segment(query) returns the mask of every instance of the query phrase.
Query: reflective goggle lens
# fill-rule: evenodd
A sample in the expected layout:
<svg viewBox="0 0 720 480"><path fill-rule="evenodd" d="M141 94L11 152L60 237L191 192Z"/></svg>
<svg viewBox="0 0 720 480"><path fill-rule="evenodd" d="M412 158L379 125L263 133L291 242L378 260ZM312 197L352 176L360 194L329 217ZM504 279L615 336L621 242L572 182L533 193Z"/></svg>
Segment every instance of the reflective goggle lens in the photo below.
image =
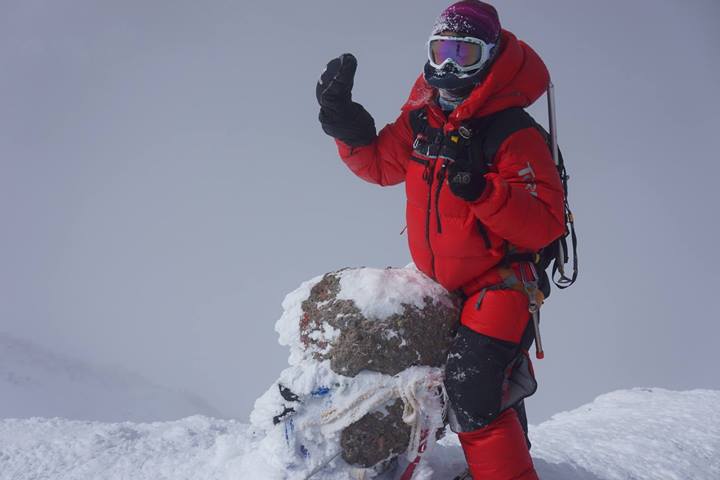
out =
<svg viewBox="0 0 720 480"><path fill-rule="evenodd" d="M480 44L457 40L445 39L436 39L431 41L429 45L431 58L436 65L440 65L447 60L450 59L459 65L465 67L477 64L482 58L482 54L483 48Z"/></svg>

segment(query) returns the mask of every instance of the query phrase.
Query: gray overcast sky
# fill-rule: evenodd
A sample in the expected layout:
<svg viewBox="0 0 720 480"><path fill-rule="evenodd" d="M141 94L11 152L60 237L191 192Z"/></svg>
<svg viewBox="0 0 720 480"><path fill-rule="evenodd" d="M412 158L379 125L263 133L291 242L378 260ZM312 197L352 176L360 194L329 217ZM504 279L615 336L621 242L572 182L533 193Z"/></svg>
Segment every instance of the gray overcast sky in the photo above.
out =
<svg viewBox="0 0 720 480"><path fill-rule="evenodd" d="M0 0L0 330L79 357L136 371L157 382L197 392L230 416L246 417L254 400L274 379L288 358L272 330L284 295L309 277L345 266L400 266L408 263L402 188L381 189L359 181L346 170L317 124L314 85L327 60L348 50L360 59L355 95L382 125L395 118L425 60L424 44L433 21L446 1L177 1ZM497 1L503 25L536 48L549 66L558 89L560 139L571 175L571 197L580 236L581 279L572 290L554 294L542 316L547 359L536 365L542 386L528 408L535 423L613 389L640 386L720 388L720 376L714 370L720 327L717 308L718 178L720 4L715 0L642 0L626 1L552 0L543 2ZM533 111L544 121L543 102Z"/></svg>

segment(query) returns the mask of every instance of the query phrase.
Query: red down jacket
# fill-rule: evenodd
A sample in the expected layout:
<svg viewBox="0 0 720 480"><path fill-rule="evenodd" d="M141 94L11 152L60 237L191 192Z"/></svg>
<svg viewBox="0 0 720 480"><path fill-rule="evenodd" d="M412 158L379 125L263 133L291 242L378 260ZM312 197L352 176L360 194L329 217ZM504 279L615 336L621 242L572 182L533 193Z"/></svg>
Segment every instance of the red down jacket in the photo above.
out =
<svg viewBox="0 0 720 480"><path fill-rule="evenodd" d="M438 91L426 83L422 75L418 78L399 118L382 129L372 145L352 148L338 141L339 152L343 160L354 173L366 181L385 186L406 182L408 240L412 257L417 267L450 291L462 289L469 295L483 287L500 281L494 268L502 259L508 246L520 252L537 251L565 232L562 184L542 134L533 128L522 129L508 137L498 150L493 169L486 174L487 188L477 201L469 203L453 195L446 183L438 185L437 174L442 162L436 160L427 167L411 159L414 140L408 112L425 107L430 127L455 131L464 120L487 115L512 107L527 107L545 93L549 80L549 74L539 55L508 31L502 31L503 48L484 81L473 90L470 96L447 118L434 101ZM490 249L477 226L478 219L483 224L489 237ZM425 168L433 169L432 184L422 178Z"/></svg>

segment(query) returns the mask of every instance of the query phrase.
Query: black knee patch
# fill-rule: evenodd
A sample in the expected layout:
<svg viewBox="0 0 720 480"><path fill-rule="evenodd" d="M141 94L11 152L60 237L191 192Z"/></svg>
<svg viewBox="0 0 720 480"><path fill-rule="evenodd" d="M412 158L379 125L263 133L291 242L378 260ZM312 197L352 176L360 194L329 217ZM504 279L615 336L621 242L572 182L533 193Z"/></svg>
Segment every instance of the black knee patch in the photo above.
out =
<svg viewBox="0 0 720 480"><path fill-rule="evenodd" d="M514 366L519 365L525 360L522 356L522 350L525 346L497 339L480 334L466 327L461 326L450 350L446 367L445 386L450 400L449 421L451 428L456 432L464 432L473 431L487 426L504 410L515 405L524 398L534 393L536 386L534 379L520 382L509 376ZM509 397L507 388L516 384L523 384L523 390L517 390Z"/></svg>

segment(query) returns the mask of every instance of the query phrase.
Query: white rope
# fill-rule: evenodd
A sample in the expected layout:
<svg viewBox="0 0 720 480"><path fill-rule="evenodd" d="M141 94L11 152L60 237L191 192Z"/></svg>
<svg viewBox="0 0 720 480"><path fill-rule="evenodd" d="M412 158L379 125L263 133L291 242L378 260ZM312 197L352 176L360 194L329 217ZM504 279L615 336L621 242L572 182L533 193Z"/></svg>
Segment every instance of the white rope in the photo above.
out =
<svg viewBox="0 0 720 480"><path fill-rule="evenodd" d="M332 434L359 420L367 414L383 407L396 398L400 398L403 403L402 420L411 427L410 439L407 451L408 458L413 459L417 456L423 439L423 432L431 432L426 434L427 440L426 452L434 443L434 431L442 427L445 410L448 401L440 368L429 371L411 368L360 394L345 405L332 407L322 412L317 420L303 423L303 427L319 426L324 434Z"/></svg>
<svg viewBox="0 0 720 480"><path fill-rule="evenodd" d="M444 375L442 370L434 370L425 380L422 384L415 383L405 384L413 387L401 396L406 408L402 419L413 426L408 451L408 457L412 459L412 455L417 455L420 451L420 445L423 440L423 435L427 437L424 453L434 446L436 438L435 432L439 429L444 427L444 421L449 403L449 399L444 384ZM408 405L413 406L412 411L408 411ZM412 395L407 394L412 391Z"/></svg>
<svg viewBox="0 0 720 480"><path fill-rule="evenodd" d="M344 406L339 406L335 405L324 411L320 415L318 420L309 422L304 425L309 426L317 425L321 427L323 433L328 434L334 433L359 420L368 413L378 409L386 404L397 396L393 385L390 384L386 385L379 385L371 389L364 392Z"/></svg>

